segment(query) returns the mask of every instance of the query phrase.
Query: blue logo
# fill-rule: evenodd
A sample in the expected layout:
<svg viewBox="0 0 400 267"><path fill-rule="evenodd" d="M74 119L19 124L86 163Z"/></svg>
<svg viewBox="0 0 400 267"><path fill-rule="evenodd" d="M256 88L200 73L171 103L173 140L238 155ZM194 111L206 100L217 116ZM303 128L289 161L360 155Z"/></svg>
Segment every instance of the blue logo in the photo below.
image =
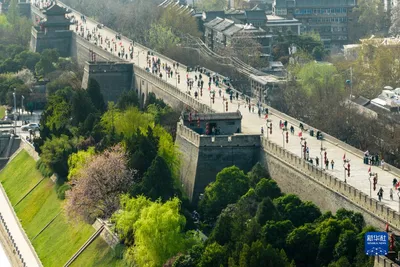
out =
<svg viewBox="0 0 400 267"><path fill-rule="evenodd" d="M365 235L365 254L370 256L383 255L387 255L388 253L388 245L389 247L388 238L388 233L384 232L367 232Z"/></svg>

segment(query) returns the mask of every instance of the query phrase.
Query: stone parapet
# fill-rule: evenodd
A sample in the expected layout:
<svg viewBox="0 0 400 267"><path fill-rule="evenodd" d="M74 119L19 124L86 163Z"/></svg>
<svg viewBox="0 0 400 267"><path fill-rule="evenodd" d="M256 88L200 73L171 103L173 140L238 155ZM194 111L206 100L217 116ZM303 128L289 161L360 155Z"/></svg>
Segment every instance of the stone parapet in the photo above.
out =
<svg viewBox="0 0 400 267"><path fill-rule="evenodd" d="M367 195L354 187L345 183L333 176L307 162L296 155L284 149L278 145L269 141L270 140L262 139L262 147L268 155L273 157L310 179L321 186L347 201L350 206L353 210L356 209L362 211L367 222L377 227L383 228L387 221L394 231L400 232L400 214L396 211L371 198ZM332 204L330 210L335 211L341 207L337 205ZM324 197L328 196L323 191L318 194L324 194Z"/></svg>

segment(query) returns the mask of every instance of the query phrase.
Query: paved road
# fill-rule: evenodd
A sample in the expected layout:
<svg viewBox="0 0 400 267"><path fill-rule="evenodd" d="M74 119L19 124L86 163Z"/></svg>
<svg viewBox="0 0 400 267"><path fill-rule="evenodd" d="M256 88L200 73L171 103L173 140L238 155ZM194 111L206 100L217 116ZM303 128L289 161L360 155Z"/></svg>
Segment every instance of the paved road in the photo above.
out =
<svg viewBox="0 0 400 267"><path fill-rule="evenodd" d="M322 146L326 148L328 160L334 160L335 164L334 169L325 170L329 173L344 181L343 157L346 153L346 159L350 159L351 169L351 175L347 179L347 183L369 195L370 193L370 185L368 171L369 166L363 164L363 159L329 142L324 141ZM257 107L254 113L249 111L243 100L233 100L233 103L228 103L228 111L232 112L239 109L243 115L242 124L242 132L249 134L260 134L262 125L266 136L266 127L264 118L260 118L257 113ZM378 173L378 180L377 189L382 187L384 191L383 196L383 203L395 210L399 211L399 197L394 193L394 200L390 200L389 193L394 175L377 167L372 167L372 172ZM216 112L225 112L225 103L223 103L223 98L230 99L223 89L223 94L221 98L218 93L219 88L212 84L211 90L216 90L216 94L215 105L210 102L210 94L207 89L203 90L203 95L198 101L211 106ZM188 91L186 83L186 75L192 79L200 74L193 72L187 73L186 68L180 67L178 71L181 77L180 85L177 81L175 73L173 78L167 78L166 72L162 70L163 79L175 86L184 92ZM133 60L126 60L134 63L142 68L148 67L147 62L147 50L140 46L134 45L134 56ZM279 129L279 122L282 118L278 117L277 114L270 114L269 119L272 119L273 129L273 133L268 137L274 142L282 146L283 142L282 133ZM301 156L299 131L298 125L294 125L296 135L289 135L289 144L285 144L286 149L299 156ZM307 142L310 149L310 158L320 157L320 152L321 142L314 137L307 136ZM80 21L80 12L72 11L79 24L84 26L84 31L88 30L92 31L99 23L88 18L85 24ZM113 51L114 55L118 55L118 52L124 47L126 53L129 53L129 48L132 41L124 37L116 41L118 51ZM115 39L116 32L107 28L99 29L96 34L100 34L104 40L106 37L110 40ZM165 63L172 67L173 62L161 57L161 63ZM377 199L377 191L372 191L372 197ZM71 25L71 30L76 31L76 27ZM256 100L252 98L252 104L256 105ZM205 87L207 87L208 81L206 76ZM192 96L194 91L196 89L192 89ZM197 89L197 85L193 87ZM396 178L400 181L400 177ZM106 46L103 43L102 47ZM289 123L288 127L292 126Z"/></svg>

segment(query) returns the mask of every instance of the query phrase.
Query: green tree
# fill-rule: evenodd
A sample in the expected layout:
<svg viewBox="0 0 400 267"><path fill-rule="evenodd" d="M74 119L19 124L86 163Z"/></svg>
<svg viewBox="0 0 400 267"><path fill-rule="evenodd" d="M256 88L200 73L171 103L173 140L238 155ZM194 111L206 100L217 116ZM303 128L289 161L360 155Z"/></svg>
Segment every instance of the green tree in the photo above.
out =
<svg viewBox="0 0 400 267"><path fill-rule="evenodd" d="M28 51L24 51L15 56L14 60L18 62L21 66L25 67L32 71L35 71L35 67L36 63L40 61L40 54L38 53Z"/></svg>
<svg viewBox="0 0 400 267"><path fill-rule="evenodd" d="M149 198L154 201L160 198L163 202L167 200L174 196L175 192L173 179L170 170L167 165L164 159L158 156L156 156L152 162L151 166L147 170L144 175L141 182L135 185L133 189L134 195L138 195L143 194Z"/></svg>
<svg viewBox="0 0 400 267"><path fill-rule="evenodd" d="M88 83L87 92L87 93L96 109L100 111L101 113L105 112L106 108L106 107L103 96L101 92L100 86L99 84L96 80L92 79L90 79Z"/></svg>
<svg viewBox="0 0 400 267"><path fill-rule="evenodd" d="M262 226L268 221L273 220L273 221L277 221L280 219L280 215L273 203L269 197L266 197L259 203L256 215L256 219L258 223Z"/></svg>
<svg viewBox="0 0 400 267"><path fill-rule="evenodd" d="M87 162L91 160L92 156L95 155L95 151L94 147L90 147L85 151L86 150L81 150L77 152L70 155L68 159L68 165L69 169L68 180L70 180L74 177L75 177L80 174L79 173L84 167Z"/></svg>
<svg viewBox="0 0 400 267"><path fill-rule="evenodd" d="M250 186L255 187L258 182L263 178L268 178L268 173L264 167L258 162L259 163L256 163L248 174L247 174L249 178L250 184Z"/></svg>
<svg viewBox="0 0 400 267"><path fill-rule="evenodd" d="M214 219L228 204L234 203L245 193L246 193L249 187L249 182L247 176L240 169L235 166L225 168L217 174L215 182L209 184L205 189L204 196L201 200L199 204L200 209L206 218L210 219Z"/></svg>
<svg viewBox="0 0 400 267"><path fill-rule="evenodd" d="M286 245L288 254L290 258L294 259L297 265L303 265L312 264L315 262L316 256L318 250L319 238L318 234L315 231L310 225L304 225L306 226L301 226L292 231L288 236L286 240Z"/></svg>
<svg viewBox="0 0 400 267"><path fill-rule="evenodd" d="M351 263L352 263L356 255L357 241L357 233L351 230L347 230L340 234L339 239L334 249L334 257L339 260L343 257L345 257Z"/></svg>
<svg viewBox="0 0 400 267"><path fill-rule="evenodd" d="M161 52L159 53L163 53L176 47L176 46L180 41L179 37L175 35L170 27L161 25L162 24L152 24L150 29L149 32L149 39L151 47L155 50Z"/></svg>
<svg viewBox="0 0 400 267"><path fill-rule="evenodd" d="M287 235L288 236L295 228L290 220L286 220L284 221L269 221L263 226L261 231L262 239L266 244L270 244L275 248L281 248L279 249L285 248Z"/></svg>
<svg viewBox="0 0 400 267"><path fill-rule="evenodd" d="M11 0L9 4L7 15L7 19L10 24L14 26L17 25L18 22L20 17L18 4L18 0Z"/></svg>
<svg viewBox="0 0 400 267"><path fill-rule="evenodd" d="M124 91L120 96L118 100L117 105L119 109L124 110L129 107L131 106L135 107L139 107L139 99L137 94L134 90L130 90L128 91Z"/></svg>
<svg viewBox="0 0 400 267"><path fill-rule="evenodd" d="M255 191L257 195L260 199L267 197L271 199L274 199L281 196L281 191L279 187L275 181L271 179L267 179L263 178L257 184L255 188Z"/></svg>
<svg viewBox="0 0 400 267"><path fill-rule="evenodd" d="M123 197L121 203L122 211L113 215L116 222L116 228L123 236L127 236L129 232L133 232L135 245L128 248L125 257L129 262L134 262L140 266L162 266L169 258L185 251L197 243L197 238L191 233L183 233L185 222L185 217L179 214L180 206L180 202L178 198L174 198L164 203L158 201L152 202L142 197L128 199Z"/></svg>
<svg viewBox="0 0 400 267"><path fill-rule="evenodd" d="M76 152L76 145L78 142L77 138L71 139L65 135L61 135L59 138L54 136L50 139L46 140L41 148L42 152L40 156L42 161L52 172L57 173L61 180L65 179L68 175L68 159L70 154Z"/></svg>
<svg viewBox="0 0 400 267"><path fill-rule="evenodd" d="M90 114L95 112L96 111L91 99L86 91L82 89L77 89L79 90L75 90L71 99L71 117L73 125L78 126L84 122L89 115Z"/></svg>
<svg viewBox="0 0 400 267"><path fill-rule="evenodd" d="M199 267L208 267L215 266L217 267L226 266L227 261L226 248L222 246L215 242L214 243L207 245L202 256L200 260Z"/></svg>
<svg viewBox="0 0 400 267"><path fill-rule="evenodd" d="M296 227L307 223L313 222L322 215L318 207L316 207L313 203L309 202L302 202L296 195L290 194L274 199L274 203L281 215L285 218L290 220Z"/></svg>

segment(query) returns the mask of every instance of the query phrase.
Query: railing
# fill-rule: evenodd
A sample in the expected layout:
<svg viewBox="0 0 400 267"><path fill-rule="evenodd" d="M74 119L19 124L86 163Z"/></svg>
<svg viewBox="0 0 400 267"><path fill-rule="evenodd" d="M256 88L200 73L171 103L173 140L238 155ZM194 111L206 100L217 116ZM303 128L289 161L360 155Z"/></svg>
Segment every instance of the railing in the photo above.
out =
<svg viewBox="0 0 400 267"><path fill-rule="evenodd" d="M17 246L11 233L9 230L7 225L0 211L0 221L3 227L6 232L16 254L21 262L22 266L27 266L27 265L20 251ZM6 245L5 243L4 245Z"/></svg>

